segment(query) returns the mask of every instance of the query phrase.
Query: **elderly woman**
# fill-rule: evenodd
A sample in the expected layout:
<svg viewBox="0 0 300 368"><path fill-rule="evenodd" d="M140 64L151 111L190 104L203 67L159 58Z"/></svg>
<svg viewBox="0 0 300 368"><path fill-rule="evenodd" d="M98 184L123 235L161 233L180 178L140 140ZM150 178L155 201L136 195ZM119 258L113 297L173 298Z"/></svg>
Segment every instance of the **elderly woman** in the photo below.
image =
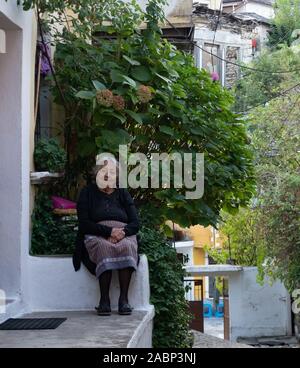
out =
<svg viewBox="0 0 300 368"><path fill-rule="evenodd" d="M118 162L109 158L104 161L104 165L96 165L95 172L96 178L96 182L86 186L81 190L77 204L77 210L79 226L76 243L76 248L73 257L73 262L76 272L80 267L81 260L92 274L93 273L99 280L100 290L101 296L99 304L96 308L98 315L110 315L111 311L109 295L109 291L112 275L112 270L117 269L119 278L120 292L118 307L119 314L131 314L132 309L128 301L128 291L132 273L137 269L138 262L137 241L136 235L139 228L137 213L133 200L128 191L117 187Z"/></svg>

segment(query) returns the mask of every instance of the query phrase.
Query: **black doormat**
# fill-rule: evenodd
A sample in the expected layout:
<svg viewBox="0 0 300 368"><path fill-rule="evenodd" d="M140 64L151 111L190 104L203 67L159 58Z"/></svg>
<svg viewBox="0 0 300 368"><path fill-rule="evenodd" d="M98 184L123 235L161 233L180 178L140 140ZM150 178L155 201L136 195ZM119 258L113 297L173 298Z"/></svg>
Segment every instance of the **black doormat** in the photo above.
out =
<svg viewBox="0 0 300 368"><path fill-rule="evenodd" d="M0 324L0 330L38 330L51 329L55 329L62 323L67 319L65 318L11 318Z"/></svg>

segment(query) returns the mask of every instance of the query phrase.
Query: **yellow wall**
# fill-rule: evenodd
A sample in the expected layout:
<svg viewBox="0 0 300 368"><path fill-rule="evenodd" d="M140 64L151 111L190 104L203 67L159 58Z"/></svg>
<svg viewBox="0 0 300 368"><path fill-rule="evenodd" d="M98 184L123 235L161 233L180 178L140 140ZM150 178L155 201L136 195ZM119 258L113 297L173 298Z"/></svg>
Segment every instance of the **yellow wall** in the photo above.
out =
<svg viewBox="0 0 300 368"><path fill-rule="evenodd" d="M210 226L206 227L204 227L200 225L194 225L196 226L192 226L188 229L188 233L194 242L194 246L202 248L206 245L211 246L222 247L224 241L224 237L219 231L215 230Z"/></svg>
<svg viewBox="0 0 300 368"><path fill-rule="evenodd" d="M195 248L194 246L193 253L193 264L196 265L204 265L205 263L205 253L203 248Z"/></svg>
<svg viewBox="0 0 300 368"><path fill-rule="evenodd" d="M205 245L211 245L211 238L212 236L211 227L206 227L206 228L200 225L194 225L189 228L188 232L194 242L194 246L197 247L202 247Z"/></svg>

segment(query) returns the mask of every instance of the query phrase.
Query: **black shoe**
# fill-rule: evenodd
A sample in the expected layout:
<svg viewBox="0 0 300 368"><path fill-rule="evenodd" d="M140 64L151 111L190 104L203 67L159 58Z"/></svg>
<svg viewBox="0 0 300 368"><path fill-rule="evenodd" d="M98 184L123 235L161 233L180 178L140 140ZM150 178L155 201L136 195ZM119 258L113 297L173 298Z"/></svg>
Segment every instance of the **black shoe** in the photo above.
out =
<svg viewBox="0 0 300 368"><path fill-rule="evenodd" d="M124 304L119 304L118 313L121 315L130 315L132 313L132 309L134 309L127 303L122 303Z"/></svg>
<svg viewBox="0 0 300 368"><path fill-rule="evenodd" d="M111 308L109 304L107 303L99 303L99 306L94 308L96 309L98 315L103 316L111 315Z"/></svg>

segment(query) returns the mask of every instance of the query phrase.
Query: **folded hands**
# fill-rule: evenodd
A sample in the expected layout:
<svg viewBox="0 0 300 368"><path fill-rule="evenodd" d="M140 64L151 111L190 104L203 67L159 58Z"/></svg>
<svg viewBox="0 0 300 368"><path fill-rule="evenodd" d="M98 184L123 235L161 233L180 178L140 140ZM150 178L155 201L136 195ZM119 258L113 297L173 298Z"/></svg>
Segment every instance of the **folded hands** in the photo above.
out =
<svg viewBox="0 0 300 368"><path fill-rule="evenodd" d="M125 236L124 228L113 228L110 236L107 240L110 242L115 244L116 243L123 239Z"/></svg>

